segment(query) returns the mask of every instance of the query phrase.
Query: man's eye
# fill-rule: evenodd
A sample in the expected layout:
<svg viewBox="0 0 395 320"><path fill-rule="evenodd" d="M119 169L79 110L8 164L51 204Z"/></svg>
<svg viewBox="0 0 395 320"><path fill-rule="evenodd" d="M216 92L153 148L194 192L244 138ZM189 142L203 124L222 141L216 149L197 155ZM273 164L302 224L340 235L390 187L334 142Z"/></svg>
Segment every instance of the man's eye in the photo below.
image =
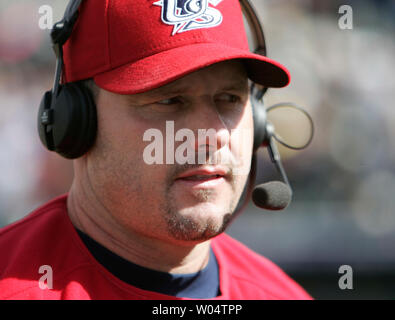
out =
<svg viewBox="0 0 395 320"><path fill-rule="evenodd" d="M178 112L183 106L183 100L179 97L171 97L173 98L168 98L156 101L151 103L146 106L148 111L149 110L154 111L154 112L159 113L167 113Z"/></svg>
<svg viewBox="0 0 395 320"><path fill-rule="evenodd" d="M239 96L231 94L226 93L220 94L222 95L217 96L216 100L220 102L235 103L237 103L241 101L241 98Z"/></svg>
<svg viewBox="0 0 395 320"><path fill-rule="evenodd" d="M178 97L174 97L172 98L164 99L156 102L156 104L165 105L173 105L181 103L181 99Z"/></svg>

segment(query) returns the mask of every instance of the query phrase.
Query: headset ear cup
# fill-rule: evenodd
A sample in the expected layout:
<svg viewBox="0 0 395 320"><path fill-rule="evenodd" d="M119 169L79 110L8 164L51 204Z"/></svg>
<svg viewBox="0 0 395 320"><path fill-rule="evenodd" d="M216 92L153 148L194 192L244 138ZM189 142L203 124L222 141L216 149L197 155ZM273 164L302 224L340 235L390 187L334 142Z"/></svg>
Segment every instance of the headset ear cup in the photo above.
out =
<svg viewBox="0 0 395 320"><path fill-rule="evenodd" d="M97 126L97 122L96 107L92 96L88 89L79 83L68 83L62 87L60 92L53 107L54 121L52 131L54 146L54 150L65 158L73 159L82 156L93 144L96 136Z"/></svg>
<svg viewBox="0 0 395 320"><path fill-rule="evenodd" d="M46 91L40 103L37 120L37 126L40 139L43 145L48 149L53 151L54 149L52 136L50 128L47 128L47 127L43 122L44 117L47 116L47 120L50 121L49 114L51 105L52 95L52 91Z"/></svg>
<svg viewBox="0 0 395 320"><path fill-rule="evenodd" d="M81 83L77 83L76 86L80 89L86 103L86 107L85 108L86 112L85 117L82 136L83 136L81 147L76 153L78 155L75 157L79 157L86 153L93 145L95 141L97 134L97 111L95 102L93 97L91 91L87 88Z"/></svg>
<svg viewBox="0 0 395 320"><path fill-rule="evenodd" d="M265 143L266 137L266 127L267 119L266 110L264 106L256 97L252 96L251 99L253 117L254 131L254 142L253 151L256 152L259 148L261 146Z"/></svg>

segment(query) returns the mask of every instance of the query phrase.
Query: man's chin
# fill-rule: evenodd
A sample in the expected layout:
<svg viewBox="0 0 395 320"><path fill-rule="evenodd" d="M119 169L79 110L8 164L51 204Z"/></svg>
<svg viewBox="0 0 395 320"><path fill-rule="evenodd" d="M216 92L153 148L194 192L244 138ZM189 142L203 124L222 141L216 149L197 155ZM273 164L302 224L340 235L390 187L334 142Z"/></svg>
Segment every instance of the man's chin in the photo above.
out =
<svg viewBox="0 0 395 320"><path fill-rule="evenodd" d="M224 232L231 220L232 214L231 212L223 210L219 211L217 207L205 204L200 206L186 209L176 212L168 213L166 218L169 232L171 236L178 240L199 242L206 241Z"/></svg>

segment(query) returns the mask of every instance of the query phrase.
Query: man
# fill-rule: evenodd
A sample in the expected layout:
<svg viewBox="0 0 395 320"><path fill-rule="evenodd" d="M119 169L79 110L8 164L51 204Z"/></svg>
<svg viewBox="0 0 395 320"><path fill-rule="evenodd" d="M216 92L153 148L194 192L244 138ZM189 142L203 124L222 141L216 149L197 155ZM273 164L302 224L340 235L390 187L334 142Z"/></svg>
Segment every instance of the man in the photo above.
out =
<svg viewBox="0 0 395 320"><path fill-rule="evenodd" d="M254 128L248 78L264 86L284 86L289 82L288 71L276 62L249 52L238 0L208 1L135 1L125 0L109 1L87 0L82 3L79 16L71 37L64 47L64 83L93 79L85 82L93 93L97 115L97 131L94 143L88 151L74 160L74 179L69 193L52 200L22 220L2 230L0 234L0 298L6 299L310 299L309 295L275 265L223 233L231 221L247 181L253 153ZM169 131L193 133L174 139L168 143ZM163 146L149 134L159 132L167 139ZM152 161L163 148L164 161ZM212 129L210 136L198 135L201 129ZM155 154L146 151L150 143L154 143ZM232 139L239 133L243 133L243 140ZM185 148L176 153L182 143Z"/></svg>

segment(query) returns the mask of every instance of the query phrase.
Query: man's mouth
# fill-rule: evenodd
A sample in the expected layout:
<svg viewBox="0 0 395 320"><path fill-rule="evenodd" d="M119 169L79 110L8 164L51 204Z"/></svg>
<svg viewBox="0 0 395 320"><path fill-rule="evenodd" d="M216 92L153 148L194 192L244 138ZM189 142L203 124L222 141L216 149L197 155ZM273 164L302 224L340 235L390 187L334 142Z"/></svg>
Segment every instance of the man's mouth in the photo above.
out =
<svg viewBox="0 0 395 320"><path fill-rule="evenodd" d="M204 168L189 170L182 174L176 178L176 182L182 183L186 186L200 188L213 188L219 186L225 182L229 171L224 168L220 167L208 167Z"/></svg>
<svg viewBox="0 0 395 320"><path fill-rule="evenodd" d="M183 178L179 178L188 181L196 181L211 180L216 179L222 177L221 175L192 175L194 176L190 176Z"/></svg>

